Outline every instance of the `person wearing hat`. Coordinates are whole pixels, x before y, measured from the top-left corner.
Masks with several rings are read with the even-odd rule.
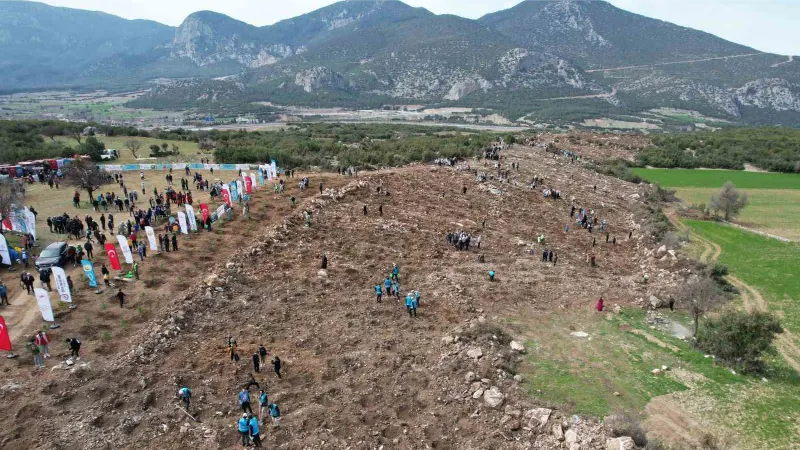
[[[182,400],[185,405],[185,408],[188,413],[188,410],[189,412],[191,395],[192,395],[191,390],[187,387],[182,387],[178,392],[178,397]]]
[[[250,432],[248,416],[247,413],[243,413],[242,417],[238,421],[238,430],[241,436],[242,442],[242,446],[245,448],[250,445],[249,431]]]

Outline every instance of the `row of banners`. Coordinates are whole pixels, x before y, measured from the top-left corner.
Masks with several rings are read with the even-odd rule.
[[[175,170],[184,170],[188,168],[191,170],[215,170],[222,171],[266,169],[267,167],[271,167],[277,171],[276,162],[273,160],[271,164],[262,165],[240,164],[212,164],[190,163],[164,163],[142,164],[126,164],[122,165],[116,164],[110,164],[98,165],[102,170],[111,172],[128,171],[160,171],[172,169]]]
[[[232,206],[232,202],[253,192],[253,190],[265,184],[265,179],[271,180],[277,177],[277,167],[274,160],[272,164],[259,166],[256,173],[242,173],[242,178],[223,185],[222,195],[224,202],[212,214],[207,203],[199,205],[203,223],[218,221]],[[35,215],[26,208],[12,211],[8,216],[1,219],[2,227],[14,231],[35,234]],[[198,232],[197,217],[192,205],[184,205],[185,211],[178,211],[177,220],[181,234],[187,234],[191,231]],[[56,286],[60,301],[72,304],[72,298],[66,274],[63,268],[54,266],[51,270]],[[44,320],[53,323],[55,319],[49,293],[41,288],[35,288],[34,292],[38,306]],[[111,242],[106,242],[104,246],[111,268],[118,271],[122,270],[121,261],[116,246]],[[133,264],[133,254],[126,236],[117,235],[118,244],[125,264]],[[92,261],[84,259],[80,262],[90,287],[99,287]],[[0,350],[12,351],[11,343],[4,319],[0,315]],[[12,261],[6,239],[0,233],[0,258],[3,264],[11,265]],[[145,230],[150,250],[158,251],[159,247],[155,231],[152,227],[146,225]],[[221,170],[237,170],[235,168]]]

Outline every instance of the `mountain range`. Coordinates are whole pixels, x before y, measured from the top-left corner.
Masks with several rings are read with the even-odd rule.
[[[665,107],[692,111],[733,122],[800,125],[800,61],[791,57],[765,53],[698,31],[627,12],[601,0],[531,0],[475,20],[449,15],[440,15],[393,0],[342,1],[312,12],[260,28],[211,11],[194,12],[177,28],[142,20],[128,20],[102,13],[55,7],[28,1],[0,1],[0,91],[51,88],[116,88],[149,87],[149,92],[133,102],[133,106],[210,110],[223,105],[246,109],[257,102],[314,106],[375,107],[390,105],[463,106],[498,112],[512,120],[561,117],[577,119],[599,115],[647,118],[650,110]]]

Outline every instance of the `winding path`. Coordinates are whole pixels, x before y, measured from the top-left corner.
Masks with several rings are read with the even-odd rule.
[[[624,70],[647,68],[680,64],[686,64],[710,61],[719,60],[726,60],[732,58],[739,58],[762,55],[764,53],[751,53],[749,54],[732,55],[728,56],[714,57],[698,59],[658,63],[633,66],[627,66],[611,68],[595,69],[586,70],[585,73],[600,72],[620,71]]]
[[[676,229],[689,233],[691,238],[703,246],[703,250],[700,259],[704,262],[717,262],[721,253],[721,248],[718,244],[703,237],[696,233],[680,220],[675,210],[666,211],[667,218]],[[728,275],[726,279],[738,289],[742,298],[745,308],[749,311],[768,311],[768,305],[764,298],[758,290],[732,275]],[[784,328],[784,332],[776,336],[777,350],[790,366],[800,373],[800,347],[794,334]]]

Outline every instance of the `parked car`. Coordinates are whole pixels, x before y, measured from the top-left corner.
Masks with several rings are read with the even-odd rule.
[[[40,254],[35,263],[37,270],[40,270],[56,266],[63,267],[67,261],[69,245],[65,242],[55,242],[47,246]]]

